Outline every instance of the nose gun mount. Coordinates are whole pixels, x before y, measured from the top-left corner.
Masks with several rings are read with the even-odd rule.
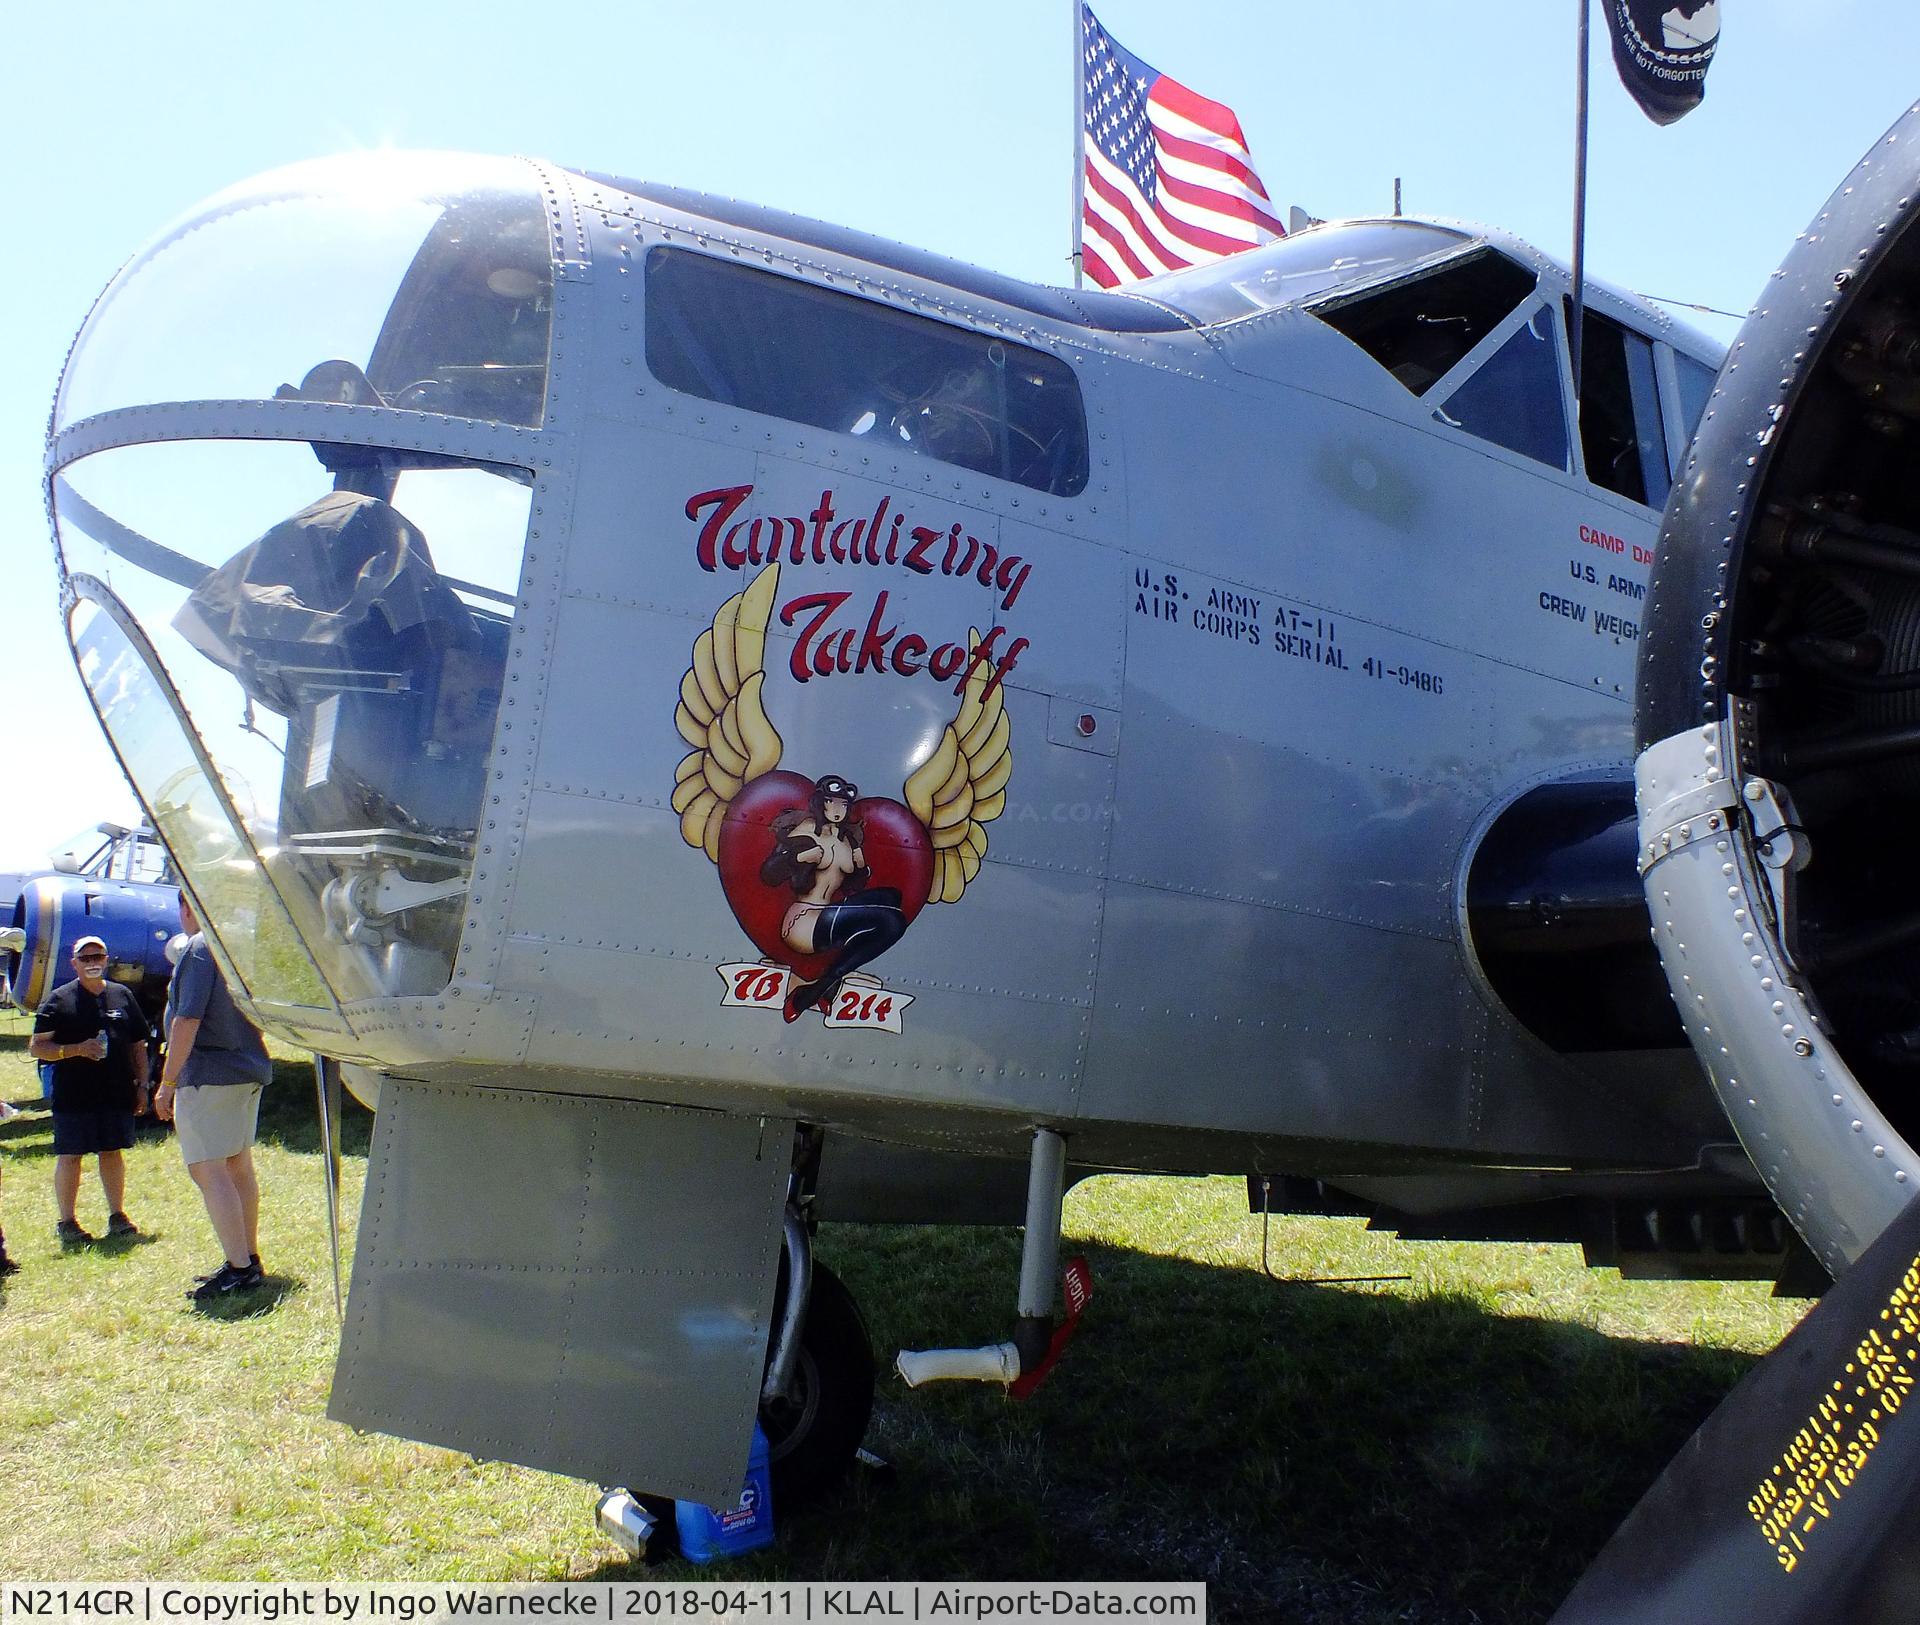
[[[327,936],[354,953],[373,984],[388,996],[436,992],[445,986],[451,974],[451,934],[437,917],[469,890],[470,853],[447,840],[384,830],[301,838],[299,848],[306,856],[323,858],[340,871],[321,888],[321,904]]]

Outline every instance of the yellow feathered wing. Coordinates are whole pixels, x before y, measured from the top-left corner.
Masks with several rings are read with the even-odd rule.
[[[965,685],[958,715],[947,727],[935,752],[909,777],[904,790],[907,807],[929,832],[935,856],[935,870],[929,896],[931,902],[956,902],[977,873],[989,847],[984,826],[1002,812],[1012,761],[1003,687],[992,682],[991,662],[976,662]],[[979,646],[979,633],[969,630],[969,650]]]
[[[683,678],[674,720],[681,737],[694,749],[679,763],[671,806],[680,815],[683,838],[717,864],[719,835],[728,805],[744,784],[778,766],[784,743],[766,716],[762,700],[764,648],[771,607],[777,588],[779,565],[772,562],[747,588],[727,599],[694,644],[692,664]]]

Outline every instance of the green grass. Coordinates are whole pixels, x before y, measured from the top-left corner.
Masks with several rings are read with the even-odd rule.
[[[1096,1292],[1076,1342],[1048,1385],[1026,1405],[960,1384],[912,1393],[884,1375],[868,1442],[895,1470],[862,1474],[828,1506],[782,1517],[777,1548],[726,1570],[730,1578],[1206,1579],[1216,1617],[1296,1622],[1543,1620],[1673,1452],[1801,1312],[1755,1284],[1636,1283],[1582,1267],[1577,1248],[1531,1244],[1399,1243],[1346,1218],[1276,1220],[1269,1263],[1280,1277],[1407,1273],[1409,1281],[1350,1287],[1267,1280],[1241,1181],[1104,1178],[1068,1196],[1069,1246],[1090,1256]],[[337,1426],[323,1418],[336,1334],[310,1070],[286,1059],[262,1117],[263,1251],[273,1287],[247,1309],[193,1310],[182,1289],[218,1250],[172,1141],[144,1138],[129,1157],[128,1207],[150,1239],[63,1255],[53,1240],[49,1119],[37,1111],[0,1128],[0,1219],[23,1270],[0,1295],[0,1569],[10,1578],[481,1580],[632,1577],[638,1572],[592,1528],[590,1486]],[[1020,1247],[1015,1231],[828,1226],[819,1249],[861,1300],[883,1365],[895,1349],[992,1340],[1009,1331]],[[38,1095],[19,1019],[0,1023],[0,1097],[25,1105]],[[357,1111],[348,1125],[344,1220],[350,1245],[370,1119]],[[96,1231],[105,1215],[90,1168],[80,1213]]]

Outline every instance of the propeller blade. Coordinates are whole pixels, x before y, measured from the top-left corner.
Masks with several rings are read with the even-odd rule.
[[[1911,1619],[1920,1554],[1920,1418],[1901,1412],[1920,1366],[1920,1200],[1911,1202],[1784,1341],[1746,1376],[1680,1452],[1591,1566],[1550,1625],[1663,1625],[1670,1621],[1779,1625]]]

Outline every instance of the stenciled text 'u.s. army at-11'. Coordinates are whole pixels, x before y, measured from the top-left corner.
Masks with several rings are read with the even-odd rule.
[[[1893,845],[1916,795],[1920,642],[1913,502],[1898,449],[1919,414],[1909,143],[1864,176],[1725,373],[1719,348],[1631,296],[1589,288],[1581,399],[1572,394],[1567,271],[1506,233],[1402,217],[1331,222],[1123,293],[1043,288],[755,206],[523,160],[388,154],[305,163],[225,192],[163,233],[109,286],[71,352],[46,451],[66,619],[80,675],[250,1017],[327,1058],[378,1112],[331,1414],[357,1425],[714,1505],[735,1494],[756,1417],[769,1436],[776,1498],[831,1481],[861,1445],[875,1374],[857,1307],[809,1246],[821,1221],[1026,1222],[1011,1324],[904,1370],[1031,1379],[1053,1343],[1062,1191],[1098,1170],[1246,1173],[1256,1206],[1367,1212],[1409,1234],[1570,1238],[1625,1270],[1756,1276],[1844,1269],[1909,1194],[1920,1005],[1899,958],[1920,935],[1920,885]]]

